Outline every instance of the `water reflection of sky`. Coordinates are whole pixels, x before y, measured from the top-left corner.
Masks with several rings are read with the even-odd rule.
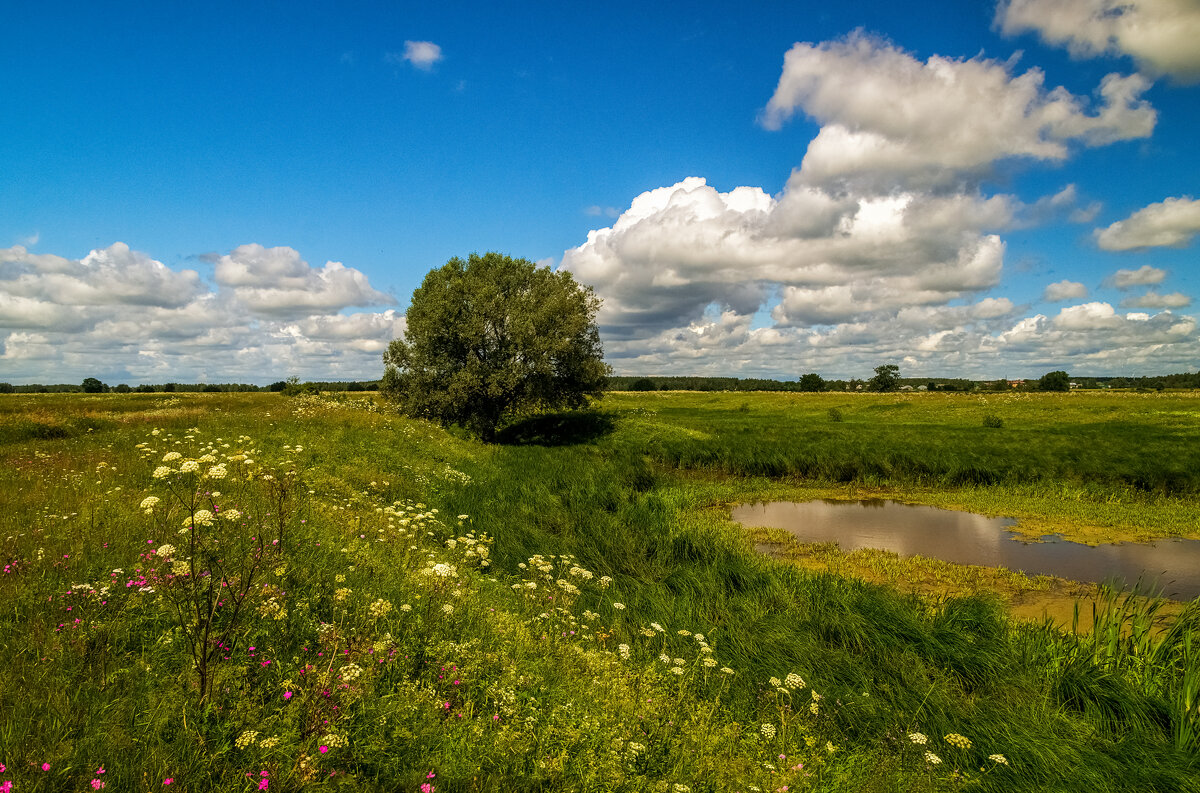
[[[1007,529],[1014,520],[876,499],[867,501],[842,501],[776,502],[734,506],[732,518],[746,526],[785,528],[803,542],[838,542],[843,551],[871,548],[893,551],[903,556],[919,555],[964,564],[1004,567],[1031,575],[1046,574],[1084,582],[1110,582],[1132,586],[1139,578],[1159,585],[1167,596],[1185,599],[1200,597],[1200,540],[1164,540],[1151,544],[1135,544],[1088,546],[1047,536],[1042,543],[1025,543],[1014,540],[1015,535]]]

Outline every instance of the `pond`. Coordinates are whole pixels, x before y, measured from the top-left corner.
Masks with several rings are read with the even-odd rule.
[[[902,556],[918,555],[961,564],[1001,567],[1034,575],[1050,575],[1077,581],[1132,587],[1138,582],[1160,588],[1163,595],[1187,601],[1200,596],[1200,540],[1162,540],[1153,544],[1087,545],[1066,541],[1055,535],[1043,537],[1041,542],[1022,541],[1022,537],[1008,530],[1014,520],[879,499],[859,501],[822,500],[803,502],[777,502],[737,505],[732,510],[732,518],[745,526],[782,528],[792,533],[801,543],[836,542],[846,552],[864,548],[892,551]]]

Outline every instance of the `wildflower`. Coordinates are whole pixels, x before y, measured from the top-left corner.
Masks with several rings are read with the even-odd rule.
[[[180,473],[193,473],[198,472],[200,466],[198,462],[194,460],[187,460],[180,464]]]
[[[381,598],[374,601],[369,607],[369,611],[372,617],[378,618],[384,616],[392,610],[393,605],[388,601]]]
[[[235,744],[238,749],[244,749],[248,746],[252,745],[257,741],[258,731],[250,730],[246,730],[236,739]]]
[[[286,700],[284,701],[289,700],[293,697],[293,692],[291,691],[286,691],[282,697]]]
[[[623,603],[615,602],[612,604],[614,609],[619,610],[623,610],[625,609],[625,605]]]
[[[969,749],[972,745],[971,740],[962,735],[955,733],[950,733],[945,736],[945,740],[953,746],[963,749]]]
[[[770,740],[774,738],[776,734],[776,729],[774,725],[770,723],[763,723],[760,728],[760,732],[766,739]]]
[[[236,522],[242,517],[242,513],[236,509],[227,509],[221,511],[220,515],[222,519],[231,522]]]
[[[915,732],[908,735],[909,740],[914,744],[923,745],[927,743],[927,736],[924,734],[919,732]]]
[[[98,778],[94,778],[90,783],[91,787],[96,790],[106,787],[106,783],[102,781]]]
[[[837,748],[831,741],[827,741],[825,747],[827,752],[831,754],[835,752]]]
[[[691,631],[687,629],[677,629],[677,635],[684,636],[691,636]]]
[[[772,688],[778,688],[782,686],[782,682],[776,677],[769,678],[769,682]]]
[[[224,479],[227,475],[227,469],[223,463],[210,467],[206,473],[206,477],[212,479]]]
[[[319,745],[319,750],[321,754],[324,754],[328,752],[329,748],[327,745]]]
[[[175,451],[171,451],[166,453],[162,459],[163,462],[171,462],[178,459],[182,457],[181,453]]]
[[[667,664],[671,663],[671,657],[665,654],[660,654],[659,659],[662,663]]]
[[[789,673],[786,677],[784,683],[787,688],[795,690],[798,689],[803,689],[806,685],[804,680],[798,675],[794,673]]]
[[[352,593],[353,589],[343,587],[335,590],[334,596],[335,600],[340,601],[344,600]]]
[[[457,577],[457,570],[456,566],[445,563],[439,563],[434,565],[430,570],[432,574],[445,578],[448,577]]]
[[[613,579],[609,576],[603,576],[598,580],[603,588],[607,588],[611,583]]]
[[[161,500],[155,496],[147,496],[141,503],[139,508],[143,510],[152,510]]]
[[[407,604],[402,604],[399,608],[400,611],[405,612],[411,612],[412,608],[411,605],[406,603]]]
[[[629,660],[630,656],[630,646],[626,644],[620,644],[617,649],[620,657],[624,660]]]
[[[811,714],[815,716],[819,714],[819,703],[815,701],[810,703],[809,709]]]
[[[174,779],[169,777],[164,779],[162,783],[164,786],[169,785],[173,783]]]
[[[658,632],[664,632],[664,628],[659,623],[653,622],[649,624],[651,628]]]
[[[724,674],[731,675],[735,674],[734,670],[728,667],[723,667],[719,670]]]
[[[162,479],[167,477],[174,473],[174,469],[167,466],[157,466],[151,475],[155,479]]]
[[[339,574],[335,575],[335,582],[340,583],[346,582],[345,581],[345,575],[343,574]]]
[[[708,668],[715,667],[717,663],[716,659],[709,657],[703,658],[703,665]]]
[[[351,663],[341,669],[341,676],[344,681],[349,682],[354,680],[361,676],[363,669],[355,663]]]
[[[321,737],[320,741],[329,747],[336,748],[342,748],[348,746],[348,740],[343,736],[337,733],[330,733]]]
[[[1001,754],[991,754],[988,759],[998,764],[1003,765],[1008,765],[1008,762],[1005,756]]]
[[[679,666],[673,666],[670,671],[677,676],[683,676],[684,672],[683,668]]]
[[[174,546],[169,544],[163,544],[154,552],[158,557],[163,558],[171,556],[176,550]]]
[[[453,614],[454,608],[451,604],[447,604],[442,607],[442,612],[448,615]]]
[[[174,576],[181,576],[190,574],[191,571],[190,562],[186,560],[175,560],[172,565],[171,574]]]
[[[942,762],[939,756],[931,752],[925,752],[924,758],[929,764],[934,765],[940,764]]]

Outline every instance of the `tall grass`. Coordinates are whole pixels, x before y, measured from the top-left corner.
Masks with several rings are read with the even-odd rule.
[[[549,444],[540,429],[507,446],[484,446],[360,402],[261,395],[0,400],[0,628],[0,781],[22,790],[162,789],[165,779],[188,790],[307,789],[386,790],[941,790],[1196,790],[1194,621],[1105,615],[1088,637],[1010,622],[986,594],[931,602],[839,575],[806,573],[762,557],[713,505],[731,486],[664,465],[665,446],[709,443],[725,433],[694,419],[688,399],[677,420],[663,417],[676,402],[617,403],[610,422],[588,423],[569,443]],[[189,459],[200,442],[230,457],[246,452],[259,465],[298,472],[307,501],[290,523],[287,556],[259,570],[236,641],[219,642],[208,699],[201,697],[185,623],[151,573],[165,539],[140,504],[163,485],[151,473],[173,449]],[[68,427],[89,411],[108,417],[101,428],[44,440],[1,433],[41,410]],[[278,506],[206,484],[210,506],[248,513],[247,531],[280,514]],[[738,396],[750,409],[732,414],[770,437],[755,397]],[[866,404],[841,408],[850,427]],[[177,506],[165,527],[195,515]],[[898,415],[917,407],[887,408],[878,415]],[[828,403],[814,408],[826,428]],[[753,460],[748,437],[737,448]]]

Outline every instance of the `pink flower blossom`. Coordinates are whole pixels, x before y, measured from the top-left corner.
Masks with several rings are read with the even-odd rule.
[[[173,783],[173,778],[165,778],[162,783],[164,786],[169,785]]]
[[[47,772],[50,768],[50,764],[48,763],[43,763],[42,766],[42,770]]]
[[[293,696],[293,692],[289,691],[288,691],[283,695],[285,700],[289,700]]]
[[[319,747],[319,752],[323,754],[328,752],[328,746],[326,745],[322,745],[320,746]]]

